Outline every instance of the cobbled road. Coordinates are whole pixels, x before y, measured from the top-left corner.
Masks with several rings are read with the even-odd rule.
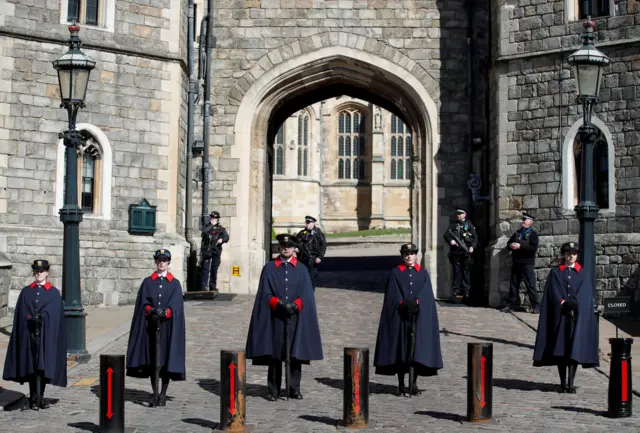
[[[473,308],[440,303],[438,309],[444,365],[438,376],[418,379],[423,394],[410,398],[393,396],[396,385],[395,377],[377,376],[370,370],[370,418],[368,431],[394,432],[451,432],[474,431],[527,432],[640,432],[640,421],[637,416],[624,419],[610,419],[603,416],[607,408],[607,378],[593,369],[579,370],[577,377],[578,394],[558,394],[556,368],[533,368],[531,359],[535,334],[513,316],[491,309]],[[389,266],[375,265],[376,270],[347,271],[348,263],[336,260],[333,272],[322,272],[316,294],[325,360],[303,367],[302,392],[305,399],[273,402],[266,401],[266,367],[254,367],[247,361],[247,424],[255,433],[284,432],[335,432],[342,417],[343,347],[369,347],[372,364],[384,284]],[[140,432],[208,432],[216,428],[219,417],[220,350],[244,349],[253,296],[237,296],[231,302],[187,302],[187,381],[170,383],[167,407],[152,409],[145,407],[149,397],[150,385],[148,380],[126,378],[126,425]],[[99,377],[99,356],[95,355],[89,363],[70,369],[68,388],[47,387],[47,396],[53,404],[50,409],[39,412],[14,410],[1,414],[0,432],[76,432],[98,432],[99,389],[97,381],[93,386],[70,386],[80,380]],[[493,422],[486,424],[466,423],[466,355],[468,342],[492,342],[494,351]],[[101,353],[126,354],[127,335],[105,348]]]

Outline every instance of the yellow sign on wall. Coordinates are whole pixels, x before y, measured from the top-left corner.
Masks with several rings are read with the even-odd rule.
[[[232,276],[240,277],[240,266],[233,266],[232,269]]]

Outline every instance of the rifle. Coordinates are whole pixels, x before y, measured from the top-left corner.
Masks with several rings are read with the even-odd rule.
[[[471,254],[465,242],[461,241],[457,235],[449,228],[448,227],[447,231],[451,236],[456,243],[459,248],[463,250],[464,253],[468,256],[472,255]]]
[[[416,338],[416,323],[417,315],[410,313],[409,317],[410,325],[410,334],[409,355],[408,359],[409,365],[409,397],[410,399],[413,391],[414,375],[414,365]]]
[[[289,324],[290,320],[288,316],[284,320],[285,328],[285,375],[286,397],[288,401],[289,399],[290,373],[290,351],[289,344],[290,340],[289,329]]]
[[[36,376],[36,387],[35,402],[36,406],[35,410],[38,410],[41,402],[41,376],[38,370],[41,340],[42,315],[38,313],[36,308],[35,313],[27,319],[28,321],[28,327],[30,335],[30,340],[34,366],[33,369]]]

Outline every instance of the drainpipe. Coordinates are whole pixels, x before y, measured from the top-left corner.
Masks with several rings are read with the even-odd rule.
[[[193,163],[194,127],[195,101],[198,93],[197,82],[195,78],[194,63],[195,21],[196,17],[194,0],[189,0],[188,9],[188,46],[187,53],[189,81],[188,90],[187,135],[186,158],[186,186],[185,217],[185,233],[186,239],[189,244],[189,254],[187,264],[187,290],[195,286],[196,282],[197,250],[197,245],[194,240],[193,231],[193,205],[192,207],[193,193],[192,177]]]
[[[212,112],[211,100],[212,50],[215,44],[215,38],[213,34],[213,0],[207,0],[207,7],[206,26],[206,35],[203,39],[202,31],[200,37],[200,44],[204,42],[205,48],[204,58],[205,64],[203,114],[203,154],[202,169],[203,173],[202,194],[202,208],[201,225],[203,226],[208,218],[209,185],[210,181],[211,171],[209,159],[210,127]]]
[[[468,103],[468,120],[467,143],[467,148],[470,171],[474,171],[473,144],[474,132],[474,127],[473,123],[474,115],[473,107],[475,94],[474,89],[474,85],[472,80],[473,72],[473,21],[472,0],[466,0],[466,9],[468,22],[467,25],[467,60],[468,65],[467,82],[467,90],[466,94]],[[469,202],[469,209],[474,209],[473,197],[470,197]],[[473,216],[475,217],[475,212],[473,212]]]
[[[320,146],[319,153],[319,170],[318,177],[320,194],[319,195],[319,199],[318,220],[321,221],[321,224],[324,224],[323,216],[324,216],[323,206],[324,198],[324,149],[325,144],[324,117],[325,105],[326,101],[321,101],[319,109],[319,130],[318,145]]]

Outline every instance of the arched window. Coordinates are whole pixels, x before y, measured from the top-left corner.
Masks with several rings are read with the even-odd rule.
[[[275,159],[276,157],[275,166],[275,175],[284,175],[284,157],[285,159],[284,146],[285,141],[284,132],[284,124],[280,126],[280,127],[276,135],[276,139],[274,144],[275,150]]]
[[[111,192],[112,158],[111,148],[107,136],[98,128],[89,124],[78,124],[76,128],[80,131],[83,140],[81,148],[77,150],[78,196],[78,204],[83,210],[86,216],[90,218],[110,219],[111,213]],[[53,211],[54,216],[58,214],[58,210],[63,206],[66,187],[66,147],[61,139],[58,144],[56,186],[56,199]]]
[[[392,180],[399,179],[411,179],[411,172],[412,138],[409,128],[404,124],[400,118],[392,114],[391,119],[391,132],[390,136],[391,141],[390,152],[390,175]]]
[[[309,125],[310,117],[306,111],[298,115],[298,176],[308,176],[309,152]]]
[[[595,199],[597,206],[601,209],[607,209],[609,205],[609,161],[607,140],[601,130],[597,129],[597,136],[594,143],[593,158],[593,180]],[[579,203],[582,185],[582,156],[583,146],[581,141],[580,132],[575,137],[573,147],[573,158],[575,170],[574,177],[575,181],[574,186],[574,206]]]
[[[354,108],[342,109],[338,114],[338,179],[354,179],[361,180],[365,178],[366,120],[366,116],[360,111]]]

